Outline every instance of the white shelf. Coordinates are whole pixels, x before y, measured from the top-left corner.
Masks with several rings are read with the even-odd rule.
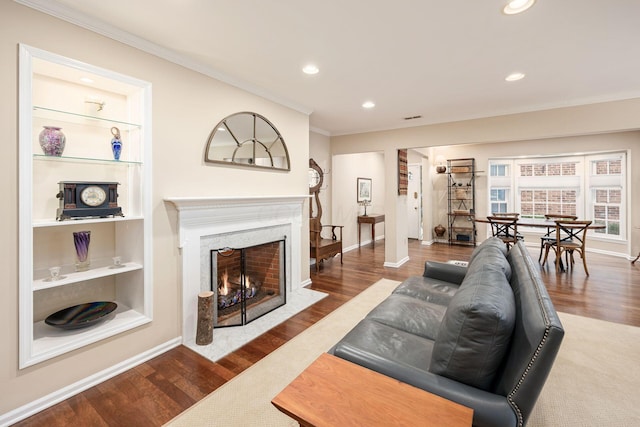
[[[138,161],[120,160],[108,159],[90,158],[86,157],[66,156],[50,156],[43,154],[34,154],[34,160],[40,161],[57,162],[80,163],[84,164],[88,163],[93,164],[119,165],[128,167],[131,166],[142,165],[142,162]]]
[[[34,114],[32,116],[45,119],[61,121],[69,123],[80,124],[84,126],[91,125],[97,126],[103,128],[109,128],[114,126],[119,127],[120,130],[128,130],[142,127],[137,123],[131,123],[126,121],[102,117],[55,109],[42,106],[33,105]]]
[[[151,83],[20,44],[19,91],[19,259],[19,365],[22,369],[142,325],[152,320],[152,285],[151,124]],[[68,179],[120,183],[118,202],[125,216],[56,220],[55,214],[60,204],[58,197],[59,183]],[[47,325],[41,320],[61,308],[87,301],[117,301],[118,309],[100,322],[84,329],[64,330]],[[42,126],[63,125],[66,137],[65,156],[43,156],[38,141]],[[70,234],[77,229],[92,231],[91,269],[76,273],[73,263],[75,252]],[[122,132],[126,149],[121,160],[113,160],[109,142],[112,137],[110,127],[116,127]],[[74,70],[80,70],[82,74],[98,76],[101,83],[88,88],[67,77]],[[108,108],[98,111],[87,103],[94,90],[100,91]],[[61,266],[60,280],[50,281],[48,267]],[[124,265],[116,268],[112,263],[112,256],[120,256]],[[105,342],[105,351],[109,351],[110,342]]]
[[[33,290],[37,291],[71,284],[124,273],[142,269],[143,265],[133,262],[127,262],[118,267],[112,265],[93,268],[87,271],[66,273],[63,271],[61,274],[60,279],[53,281],[48,278],[44,279],[34,280],[33,285]]]
[[[139,221],[145,219],[141,216],[127,216],[123,217],[115,216],[117,217],[99,218],[93,218],[71,219],[62,221],[52,220],[35,220],[32,225],[35,228],[51,227],[60,226],[69,226],[100,223],[117,222],[135,221]]]
[[[114,312],[107,316],[105,320],[86,328],[66,330],[50,326],[43,321],[36,322],[33,326],[33,333],[32,352],[29,362],[26,366],[32,365],[59,355],[120,333],[150,322],[151,318],[115,300],[118,306]]]

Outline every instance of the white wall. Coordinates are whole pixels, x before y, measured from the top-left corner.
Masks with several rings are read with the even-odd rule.
[[[4,225],[0,230],[0,263],[3,279],[0,289],[0,382],[0,415],[110,367],[180,336],[180,256],[176,234],[177,212],[162,199],[169,196],[294,195],[308,194],[309,123],[307,115],[287,108],[123,44],[9,1],[0,1],[0,64],[0,127],[3,131],[0,175],[5,193],[5,208],[0,211],[0,220]],[[154,318],[152,323],[26,369],[18,370],[18,219],[17,214],[18,198],[17,75],[19,42],[151,82],[153,99],[153,192],[152,196],[153,214]],[[203,155],[206,142],[212,127],[226,116],[239,111],[254,111],[267,117],[280,131],[288,147],[291,163],[291,172],[277,172],[204,164]],[[301,257],[303,280],[309,278],[308,249]],[[308,224],[304,222],[303,237],[308,235]],[[51,191],[57,191],[57,183],[51,183]]]
[[[640,221],[634,213],[640,210],[637,184],[640,180],[640,131],[640,99],[530,113],[404,129],[331,137],[331,146],[334,157],[361,152],[366,153],[375,148],[384,147],[389,153],[395,148],[415,147],[420,143],[429,148],[430,158],[435,159],[441,154],[446,158],[475,158],[480,171],[476,189],[478,216],[487,215],[487,189],[486,170],[489,158],[513,156],[532,156],[558,154],[596,152],[608,150],[629,150],[629,161],[628,216],[630,233],[627,240],[620,242],[607,242],[591,239],[590,248],[612,254],[636,255],[640,249]],[[432,166],[429,170],[431,182],[432,200],[423,202],[426,210],[431,205],[432,225],[425,221],[425,241],[434,226],[440,223],[447,227],[446,206],[446,175],[438,175]],[[385,257],[392,263],[402,258],[403,249],[394,245],[402,245],[402,236],[390,235],[390,231],[403,230],[402,217],[396,219],[401,222],[394,227],[388,214],[386,227],[387,243],[395,246]],[[387,179],[395,183],[396,164],[388,163]],[[388,201],[393,210],[396,204],[402,202],[401,196]],[[481,242],[486,236],[486,229],[480,226],[478,237]],[[473,129],[477,130],[475,144]],[[336,191],[345,191],[337,187]]]
[[[637,181],[640,176],[638,168],[640,153],[640,131],[625,132],[532,140],[517,141],[505,143],[483,144],[476,144],[442,147],[433,147],[435,156],[442,155],[446,158],[472,157],[476,159],[476,164],[479,171],[476,181],[476,209],[478,217],[486,217],[489,213],[488,182],[487,175],[489,158],[572,154],[608,151],[630,151],[630,184],[627,195],[630,207],[639,202],[637,196]],[[633,208],[629,208],[627,214],[630,235],[623,241],[615,242],[602,240],[592,234],[589,237],[589,248],[607,253],[624,254],[637,253],[637,250],[632,243],[638,241],[633,237],[640,224]],[[434,180],[434,192],[439,203],[434,203],[434,217],[446,220],[446,207],[447,175],[437,175]],[[478,224],[478,240],[482,241],[491,233],[487,225]],[[525,242],[539,244],[538,235],[533,234],[529,236],[525,234]]]
[[[385,205],[384,200],[386,188],[386,182],[384,178],[384,155],[380,152],[375,153],[365,153],[354,155],[342,155],[333,157],[332,166],[332,179],[334,183],[332,193],[332,214],[333,224],[344,225],[343,236],[343,248],[348,249],[357,246],[357,216],[364,213],[364,209],[357,204],[357,178],[372,178],[372,205],[367,208],[367,214],[375,213],[383,214]],[[361,242],[367,242],[371,241],[371,227],[364,225],[362,229]],[[375,230],[376,238],[384,236],[385,224],[377,224]]]

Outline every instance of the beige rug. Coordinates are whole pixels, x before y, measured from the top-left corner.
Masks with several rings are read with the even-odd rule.
[[[622,325],[560,313],[566,332],[565,339],[553,369],[527,427],[568,426],[640,426],[640,400],[637,396],[637,388],[640,383],[640,328]],[[168,423],[169,426],[240,426],[244,427],[293,426],[299,425],[270,404],[270,400],[321,354],[327,350],[397,286],[398,282],[383,279],[296,337]]]

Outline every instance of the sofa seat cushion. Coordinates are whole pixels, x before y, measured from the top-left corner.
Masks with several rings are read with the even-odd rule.
[[[508,349],[515,322],[516,310],[513,292],[502,270],[492,265],[486,264],[466,276],[459,290],[453,297],[446,311],[437,334],[429,370],[435,373],[484,390],[490,390],[496,373]]]
[[[394,328],[426,338],[434,340],[447,307],[428,302],[408,296],[399,294],[392,294],[370,312],[366,317],[370,319]]]
[[[333,354],[337,356],[363,365],[380,372],[381,366],[374,366],[378,364],[385,365],[385,370],[392,369],[394,365],[406,365],[427,371],[430,364],[433,341],[383,324],[369,318],[365,318],[356,325],[333,349]]]
[[[402,294],[428,302],[445,306],[449,304],[450,300],[457,291],[459,286],[445,281],[432,278],[417,276],[413,276],[402,282],[393,292],[395,294]]]

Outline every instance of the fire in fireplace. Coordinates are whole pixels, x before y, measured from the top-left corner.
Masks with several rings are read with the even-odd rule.
[[[229,326],[238,326],[246,324],[286,303],[285,250],[284,239],[272,242],[243,248],[224,248],[211,250],[211,290],[215,293],[216,302],[214,309],[214,326],[220,327]]]

